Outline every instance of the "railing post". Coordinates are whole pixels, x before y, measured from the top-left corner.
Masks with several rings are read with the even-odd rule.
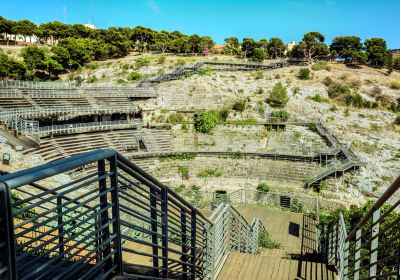
[[[183,264],[182,265],[183,275],[183,279],[187,279],[187,264],[186,264],[188,260],[187,255],[186,255],[188,251],[187,248],[187,238],[186,233],[187,235],[186,217],[186,213],[184,208],[181,208],[181,230],[182,254],[182,260]]]
[[[355,248],[356,252],[354,257],[356,261],[355,263],[354,270],[357,270],[354,274],[354,280],[359,280],[360,271],[358,269],[360,268],[360,264],[361,248],[361,233],[362,235],[361,228],[357,230],[356,235],[356,243]]]
[[[379,243],[379,239],[377,235],[379,234],[379,221],[378,223],[380,216],[380,207],[373,212],[372,220],[372,224],[376,224],[372,226],[371,233],[371,245],[370,249],[372,253],[371,252],[370,259],[370,265],[369,276],[372,277],[376,276],[377,269],[377,265],[376,263],[378,256],[378,252],[377,248]]]
[[[196,277],[196,233],[197,228],[196,223],[197,215],[195,210],[193,209],[192,208],[191,215],[191,253],[192,257],[191,264],[192,262],[191,273],[191,279],[195,279]]]
[[[4,279],[13,280],[17,280],[16,261],[15,249],[14,238],[14,230],[12,210],[11,199],[7,185],[3,183],[0,183],[0,241],[0,269],[3,269],[3,265],[8,269],[0,274],[0,278]],[[4,276],[4,278],[1,277]]]
[[[163,188],[162,191],[161,203],[162,221],[162,251],[163,261],[162,259],[163,267],[163,276],[164,278],[168,278],[168,230],[168,188]]]
[[[107,178],[99,179],[99,191],[100,209],[101,213],[100,218],[100,227],[106,226],[101,232],[101,247],[102,249],[100,258],[102,258],[109,255],[111,251],[111,245],[109,241],[110,236],[109,227],[105,225],[107,225],[109,221],[108,210],[102,211],[107,208],[107,193],[105,193],[107,189]],[[98,168],[99,176],[103,176],[106,172],[105,165],[105,160],[103,159],[98,161]],[[113,266],[111,257],[105,263],[106,270],[110,270]],[[108,242],[107,246],[105,244]]]
[[[117,160],[117,156],[115,155],[109,159],[110,170],[111,174],[110,176],[111,192],[111,200],[113,204],[112,211],[112,216],[114,221],[112,225],[113,230],[113,234],[117,235],[114,244],[114,248],[116,251],[114,254],[114,261],[117,266],[115,270],[115,275],[122,275],[122,243],[120,221],[119,197],[118,186],[118,179]]]
[[[157,212],[157,194],[155,189],[154,188],[150,188],[150,192],[149,196],[151,211],[150,209],[151,223],[151,228],[152,236],[151,234],[152,244],[153,266],[153,276],[159,277],[159,263],[158,258],[159,260],[158,253],[158,232],[157,219],[158,221]]]
[[[348,267],[349,255],[349,241],[345,241],[344,250],[344,255],[343,272],[343,280],[347,280],[349,277],[348,273],[349,273]]]
[[[62,211],[63,213],[62,206],[62,199],[61,197],[57,197],[57,203],[56,201],[57,207],[57,214],[59,215],[58,220],[57,218],[58,224],[59,244],[63,244],[64,237],[63,234],[64,234],[63,232],[64,230],[62,224],[63,224],[63,220]],[[64,245],[61,245],[59,249],[60,255],[63,251],[64,253]]]

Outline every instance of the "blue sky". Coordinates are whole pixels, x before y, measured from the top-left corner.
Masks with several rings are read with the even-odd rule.
[[[248,37],[258,39],[263,38],[280,37],[286,42],[293,40],[298,41],[302,39],[303,34],[309,31],[319,31],[325,35],[328,43],[336,36],[357,35],[363,39],[375,37],[380,37],[387,40],[389,48],[400,48],[400,0],[274,0],[204,0],[200,1],[180,0],[101,0],[94,1],[84,0],[77,1],[47,0],[34,0],[28,1],[12,0],[5,0],[1,5],[0,15],[13,20],[26,18],[36,23],[56,20],[68,23],[86,23],[91,22],[100,28],[106,28],[110,26],[133,27],[139,25],[153,28],[157,30],[178,30],[187,34],[209,35],[218,43],[222,43],[224,38],[234,36],[239,38]]]

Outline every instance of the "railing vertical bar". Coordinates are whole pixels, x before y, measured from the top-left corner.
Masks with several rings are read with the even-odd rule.
[[[378,257],[378,252],[377,248],[379,244],[379,239],[377,235],[379,234],[379,221],[378,223],[380,216],[380,207],[373,212],[372,219],[372,224],[374,224],[371,230],[371,245],[370,249],[372,253],[371,252],[370,259],[370,266],[371,264],[369,271],[370,277],[375,277],[377,272],[377,266],[376,262]]]
[[[14,230],[12,210],[12,202],[9,190],[7,185],[3,183],[0,183],[0,237],[3,242],[5,241],[5,245],[0,252],[0,264],[7,267],[7,272],[2,275],[6,274],[5,275],[5,279],[14,280],[18,278],[16,266],[16,259],[14,237]]]
[[[197,229],[196,228],[196,217],[197,219],[196,211],[192,210],[191,213],[191,253],[192,257],[191,264],[191,279],[195,280],[196,276],[196,233]]]
[[[62,206],[62,197],[57,197],[57,211],[59,216],[58,219],[58,225],[59,231],[58,229],[59,239],[59,244],[63,244],[64,236],[62,235],[64,235],[63,231],[64,231],[62,224],[63,224],[63,218],[62,211],[63,213]],[[59,248],[60,254],[63,252],[64,252],[64,245],[63,245]]]
[[[187,227],[186,222],[187,224],[186,218],[186,214],[187,214],[184,208],[181,208],[181,233],[182,251],[183,254],[182,257],[183,266],[182,264],[183,275],[183,279],[186,280],[187,278],[187,258],[186,253],[187,255]]]
[[[115,271],[115,275],[122,275],[122,243],[120,225],[120,215],[119,204],[118,181],[117,158],[115,154],[113,157],[109,158],[109,162],[111,175],[110,174],[111,196],[111,200],[113,204],[112,211],[112,216],[114,220],[112,227],[113,228],[113,232],[116,236],[114,243],[114,249],[117,249],[114,255],[114,262],[116,266]]]
[[[162,219],[162,252],[163,260],[162,258],[163,268],[163,276],[164,278],[168,278],[168,260],[169,262],[168,253],[168,229],[169,231],[168,224],[168,188],[163,188],[162,191],[161,203]]]
[[[155,189],[150,187],[150,192],[149,196],[151,208],[150,212],[151,220],[151,224],[152,238],[151,236],[153,247],[152,245],[153,263],[153,276],[159,277],[159,261],[158,256],[159,252],[158,245],[158,237],[156,233],[158,232],[157,219],[157,204],[156,197],[157,193]]]
[[[362,232],[361,228],[357,230],[356,235],[356,243],[355,248],[356,252],[354,257],[356,260],[354,267],[354,270],[358,270],[354,273],[354,280],[359,280],[360,274],[359,267],[360,269],[360,264],[361,246],[361,236]]]
[[[101,253],[101,259],[102,259],[110,254],[111,250],[110,244],[106,242],[110,239],[109,227],[105,227],[101,233],[101,242],[100,247],[102,248]],[[101,193],[106,192],[107,186],[107,178],[102,178],[104,179],[99,180],[99,187],[100,211],[107,208],[107,195]],[[105,161],[106,160],[102,159],[98,161],[98,169],[99,177],[104,175],[106,172]],[[108,211],[102,211],[100,219],[100,225],[103,226],[108,224],[109,220],[109,215]],[[111,259],[107,259],[105,266],[106,270],[110,270],[113,264]],[[104,249],[103,244],[107,244]]]

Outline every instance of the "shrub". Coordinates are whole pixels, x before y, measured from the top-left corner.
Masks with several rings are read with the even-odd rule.
[[[97,82],[98,79],[97,78],[95,75],[91,75],[93,76],[89,76],[86,80],[86,82],[90,83],[94,83]]]
[[[256,90],[256,94],[260,94],[260,95],[264,93],[264,89],[263,88],[259,88]]]
[[[313,122],[309,124],[308,127],[310,130],[316,132],[317,131],[317,127],[316,123]]]
[[[391,81],[390,83],[390,87],[393,89],[395,89],[400,90],[400,82],[396,81]]]
[[[375,97],[379,97],[382,93],[382,89],[378,86],[375,85],[370,91],[371,96],[377,98]]]
[[[310,77],[311,72],[310,69],[306,68],[301,68],[299,71],[298,78],[302,80],[308,80]]]
[[[179,60],[178,58],[175,64],[175,65],[180,66],[182,66],[186,64],[186,60],[185,60],[181,58],[179,58]]]
[[[259,247],[271,249],[277,249],[281,248],[281,244],[278,243],[273,241],[269,238],[269,236],[267,232],[264,231],[259,234],[258,243]]]
[[[277,74],[273,77],[276,79],[280,79],[281,78],[280,74]]]
[[[222,174],[219,170],[210,168],[207,168],[203,170],[198,174],[198,177],[202,178],[213,177],[220,177]]]
[[[264,74],[262,70],[258,70],[256,73],[255,78],[256,80],[263,79],[264,78]]]
[[[229,115],[230,110],[226,108],[222,109],[219,112],[219,118],[222,122],[226,122],[227,119]]]
[[[362,108],[375,108],[379,105],[378,104],[377,102],[372,102],[363,98],[360,94],[356,93],[348,93],[346,97],[346,104],[349,105]]]
[[[132,72],[128,74],[127,79],[129,81],[138,81],[142,79],[143,77],[140,73],[136,72]]]
[[[265,111],[265,105],[263,101],[258,101],[257,104],[257,111],[260,113],[258,114],[264,115]]]
[[[285,121],[289,119],[290,115],[287,111],[283,110],[276,110],[278,111],[273,111],[270,116],[273,118],[275,118]]]
[[[148,58],[142,57],[137,59],[136,58],[135,65],[135,66],[137,69],[142,67],[147,66],[150,64],[150,60]]]
[[[287,103],[289,100],[289,98],[287,92],[287,88],[280,82],[278,82],[273,88],[270,92],[270,95],[267,101],[272,107],[284,107]]]
[[[337,111],[337,109],[336,105],[334,105],[330,107],[329,110],[329,111],[333,112]]]
[[[233,104],[232,109],[239,112],[243,112],[245,110],[246,106],[246,101],[244,100],[241,100],[237,101]]]
[[[398,114],[395,119],[394,122],[395,125],[400,125],[400,114]]]
[[[339,96],[344,94],[348,94],[350,93],[350,89],[345,85],[337,83],[335,83],[330,86],[329,86],[327,91],[330,98],[335,98]]]
[[[261,192],[266,193],[270,191],[270,187],[266,182],[262,182],[258,184],[257,189],[257,190]]]
[[[197,131],[203,133],[212,134],[214,128],[218,125],[219,121],[218,117],[216,116],[215,112],[209,111],[205,111],[207,112],[202,112],[198,114],[198,115],[195,119],[195,127]]]
[[[127,82],[123,79],[118,79],[117,82],[119,84],[125,83]]]
[[[314,71],[326,70],[329,71],[331,70],[331,68],[327,63],[326,61],[319,61],[315,63],[314,63],[311,68]]]
[[[296,131],[294,133],[295,140],[296,138],[297,140],[301,138],[302,134],[300,133],[302,132]]]
[[[354,78],[347,82],[348,86],[354,89],[359,89],[362,85],[362,81],[360,79],[356,78]]]
[[[327,100],[319,94],[314,94],[316,95],[310,97],[308,98],[316,102],[324,102]]]
[[[166,59],[166,57],[164,56],[162,56],[158,58],[158,63],[161,64],[165,63]]]
[[[330,86],[334,84],[335,83],[331,77],[326,77],[323,81],[324,85],[329,87]]]
[[[170,114],[168,118],[168,122],[172,124],[183,123],[184,121],[184,116],[182,114],[178,113],[174,113]]]
[[[246,118],[244,119],[234,120],[232,123],[232,124],[237,125],[255,125],[257,124],[257,120],[254,118]]]
[[[210,66],[206,66],[208,67],[201,68],[198,72],[199,75],[204,76],[211,76],[213,72],[212,73],[212,68]]]

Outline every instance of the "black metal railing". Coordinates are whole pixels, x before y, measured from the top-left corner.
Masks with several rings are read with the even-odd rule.
[[[202,214],[165,186],[113,150],[97,150],[0,177],[0,279],[104,279],[123,274],[168,278],[191,279],[205,278],[207,262],[209,258],[209,228],[211,224]],[[61,173],[80,167],[97,163],[97,169],[84,177],[72,181]]]

